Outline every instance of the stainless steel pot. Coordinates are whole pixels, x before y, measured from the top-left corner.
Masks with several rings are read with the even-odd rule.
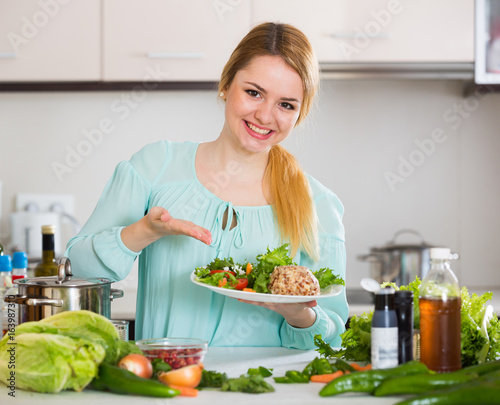
[[[78,310],[88,310],[110,318],[111,312],[111,300],[123,297],[123,290],[111,289],[111,281],[104,278],[77,279],[73,278],[69,258],[62,258],[59,263],[57,276],[22,279],[18,281],[19,294],[5,297],[6,302],[19,304],[18,317],[19,323],[31,321],[37,321],[60,312]]]
[[[415,279],[415,277],[424,278],[430,267],[430,248],[433,246],[425,242],[422,237],[417,231],[410,229],[404,229],[397,232],[392,239],[384,246],[371,248],[370,254],[358,256],[358,259],[370,262],[370,277],[380,282],[394,282],[398,285],[406,285]],[[396,239],[404,234],[411,234],[419,239],[418,243],[396,243]],[[458,254],[453,254],[453,258],[458,258]]]

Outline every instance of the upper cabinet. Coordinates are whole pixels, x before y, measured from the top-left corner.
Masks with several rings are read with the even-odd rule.
[[[100,0],[54,0],[50,1],[30,0],[17,1],[13,0],[0,0],[0,81],[6,82],[61,81],[95,81],[100,79]]]
[[[208,1],[186,0],[104,0],[103,19],[104,34],[103,65],[103,80],[111,81],[217,81],[224,65],[237,43],[248,31],[250,20],[250,2],[246,0],[212,0]]]
[[[102,87],[105,83],[122,82],[210,82],[219,80],[222,69],[236,45],[252,26],[264,21],[280,21],[295,25],[307,34],[317,52],[320,62],[344,65],[351,69],[358,63],[461,63],[474,61],[473,44],[474,0],[258,0],[0,0],[0,82],[95,82]]]
[[[314,0],[306,2],[302,0],[253,0],[253,24],[264,21],[274,21],[287,22],[300,28],[310,39],[317,53],[320,62],[345,63],[429,63],[474,62],[474,35],[474,0],[420,0],[416,1],[404,0],[378,0],[364,1],[342,0]]]

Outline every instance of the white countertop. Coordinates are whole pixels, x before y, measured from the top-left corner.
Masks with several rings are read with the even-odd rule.
[[[7,387],[0,384],[0,399],[1,404],[32,405],[65,405],[69,403],[73,405],[115,405],[137,405],[139,399],[139,404],[162,405],[211,404],[223,405],[266,404],[278,405],[283,404],[311,405],[319,404],[354,405],[354,404],[385,405],[394,404],[402,399],[396,397],[378,398],[366,395],[349,393],[334,397],[320,397],[318,393],[324,385],[320,383],[298,384],[277,384],[270,378],[265,379],[275,387],[276,391],[272,393],[254,394],[223,392],[216,390],[201,390],[197,398],[179,397],[165,399],[129,396],[88,390],[79,393],[71,391],[65,391],[58,394],[44,394],[17,390],[15,399],[7,395]],[[204,363],[206,369],[227,373],[228,377],[237,377],[251,368],[262,366],[273,369],[273,376],[283,376],[287,370],[302,370],[312,359],[318,355],[316,351],[303,351],[280,348],[232,348],[209,347]]]

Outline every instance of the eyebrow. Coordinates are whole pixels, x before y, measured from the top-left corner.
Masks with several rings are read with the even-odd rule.
[[[261,92],[264,94],[267,94],[267,91],[263,88],[257,84],[253,82],[244,82],[251,85],[255,87]],[[294,98],[281,98],[281,100],[289,102],[295,102],[299,104],[300,104],[300,101]]]

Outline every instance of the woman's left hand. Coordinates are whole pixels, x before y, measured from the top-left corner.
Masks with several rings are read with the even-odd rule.
[[[299,303],[281,303],[261,302],[238,299],[238,301],[267,308],[282,315],[290,326],[298,328],[306,328],[312,326],[316,319],[316,312],[310,309],[318,304],[315,300]]]

